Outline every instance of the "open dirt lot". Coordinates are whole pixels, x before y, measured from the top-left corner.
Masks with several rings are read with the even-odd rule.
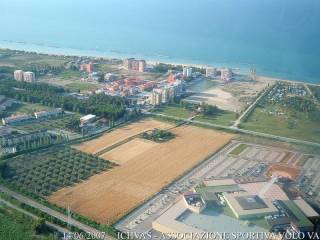
[[[175,139],[169,141],[164,143],[145,144],[143,140],[135,139],[116,148],[105,154],[105,158],[111,158],[115,161],[119,161],[121,164],[110,171],[94,176],[88,180],[73,187],[65,188],[55,193],[49,197],[49,201],[63,207],[70,206],[71,210],[102,223],[113,223],[137,206],[158,192],[164,187],[180,176],[188,170],[214,153],[232,139],[233,135],[211,130],[190,126],[181,126],[170,130],[176,135]],[[120,137],[124,130],[118,129],[111,133],[114,136],[113,141],[118,141],[125,136]],[[128,125],[127,129],[132,129],[136,126],[141,129],[145,129],[138,123]],[[131,154],[134,150],[136,144],[142,148],[132,155]],[[107,133],[105,144],[112,144],[113,142],[109,139]],[[156,121],[151,121],[159,127],[160,123]],[[129,130],[134,134],[138,130]],[[100,144],[98,148],[102,148],[104,144]],[[93,145],[91,151],[96,151]],[[85,148],[88,152],[89,145]]]
[[[105,134],[99,138],[89,141],[73,146],[79,150],[87,153],[94,154],[102,150],[131,137],[143,132],[157,128],[160,129],[167,129],[173,126],[169,123],[162,122],[150,119],[146,119],[127,125],[116,130]]]
[[[142,139],[137,138],[133,140],[120,146],[100,156],[101,157],[107,160],[109,160],[116,163],[120,165],[132,159],[150,149],[151,149],[159,144],[154,142]]]

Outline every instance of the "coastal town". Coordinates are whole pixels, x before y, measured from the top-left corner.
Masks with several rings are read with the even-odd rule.
[[[319,231],[320,195],[320,175],[318,171],[320,158],[320,85],[260,76],[255,68],[241,69],[227,67],[161,63],[131,58],[122,59],[53,55],[0,49],[0,204],[20,204],[19,210],[42,217],[58,239],[77,239],[73,232],[97,234],[95,239],[159,239],[162,235],[172,239],[201,239],[198,235],[222,232],[223,226],[229,226],[227,233],[243,233],[238,239],[246,239],[245,233],[255,232],[264,233],[262,239],[281,239],[299,233],[305,234]]]

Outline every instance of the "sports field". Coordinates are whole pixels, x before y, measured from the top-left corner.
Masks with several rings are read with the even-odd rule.
[[[84,150],[94,152],[100,149],[120,141],[124,141],[124,143],[103,154],[103,157],[120,164],[111,170],[95,176],[84,182],[71,187],[65,188],[60,190],[49,197],[49,201],[63,207],[70,206],[73,211],[88,217],[102,223],[106,223],[110,224],[115,222],[120,218],[159,191],[174,180],[211,155],[230,141],[233,135],[212,130],[205,129],[192,126],[182,126],[169,130],[177,136],[168,142],[162,143],[157,143],[137,138],[131,139],[126,142],[124,138],[129,138],[137,133],[154,126],[171,127],[171,125],[154,120],[146,120],[146,121],[131,124],[124,128],[119,129],[105,135],[100,141],[92,140],[90,144],[86,143],[76,147]],[[91,145],[93,141],[95,144]]]

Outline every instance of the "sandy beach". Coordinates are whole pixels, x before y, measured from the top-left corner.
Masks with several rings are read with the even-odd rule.
[[[51,47],[33,44],[28,45],[27,43],[20,44],[12,42],[0,42],[1,44],[0,49],[5,49],[15,51],[20,51],[28,53],[34,53],[47,55],[54,56],[76,56],[81,57],[85,56],[95,58],[101,58],[109,60],[112,59],[124,59],[130,57],[143,58],[140,56],[128,56],[124,54],[107,52],[105,53],[93,50],[90,51],[68,48]],[[173,60],[159,60],[144,58],[147,60],[147,64],[151,65],[155,65],[161,63],[167,64],[187,66],[200,68],[213,67],[218,67],[210,64],[201,63],[181,62]],[[268,82],[273,81],[284,81],[298,83],[320,86],[320,81],[317,83],[313,83],[305,82],[301,80],[295,80],[285,79],[267,76],[260,76],[256,76],[258,81]],[[242,71],[240,67],[229,66],[226,64],[218,64],[220,68],[228,67]],[[13,44],[14,47],[10,46]]]

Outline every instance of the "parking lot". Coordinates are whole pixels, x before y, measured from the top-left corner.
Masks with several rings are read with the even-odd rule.
[[[303,154],[278,148],[247,143],[243,143],[236,141],[232,141],[223,149],[202,163],[180,179],[162,191],[142,206],[137,209],[125,218],[120,221],[115,225],[118,230],[125,232],[145,232],[152,231],[151,222],[159,217],[163,212],[179,199],[180,195],[188,191],[200,183],[205,179],[234,178],[241,182],[260,179],[266,180],[265,172],[270,164],[283,162],[291,164],[296,164]],[[241,150],[234,150],[241,145],[244,145]]]

